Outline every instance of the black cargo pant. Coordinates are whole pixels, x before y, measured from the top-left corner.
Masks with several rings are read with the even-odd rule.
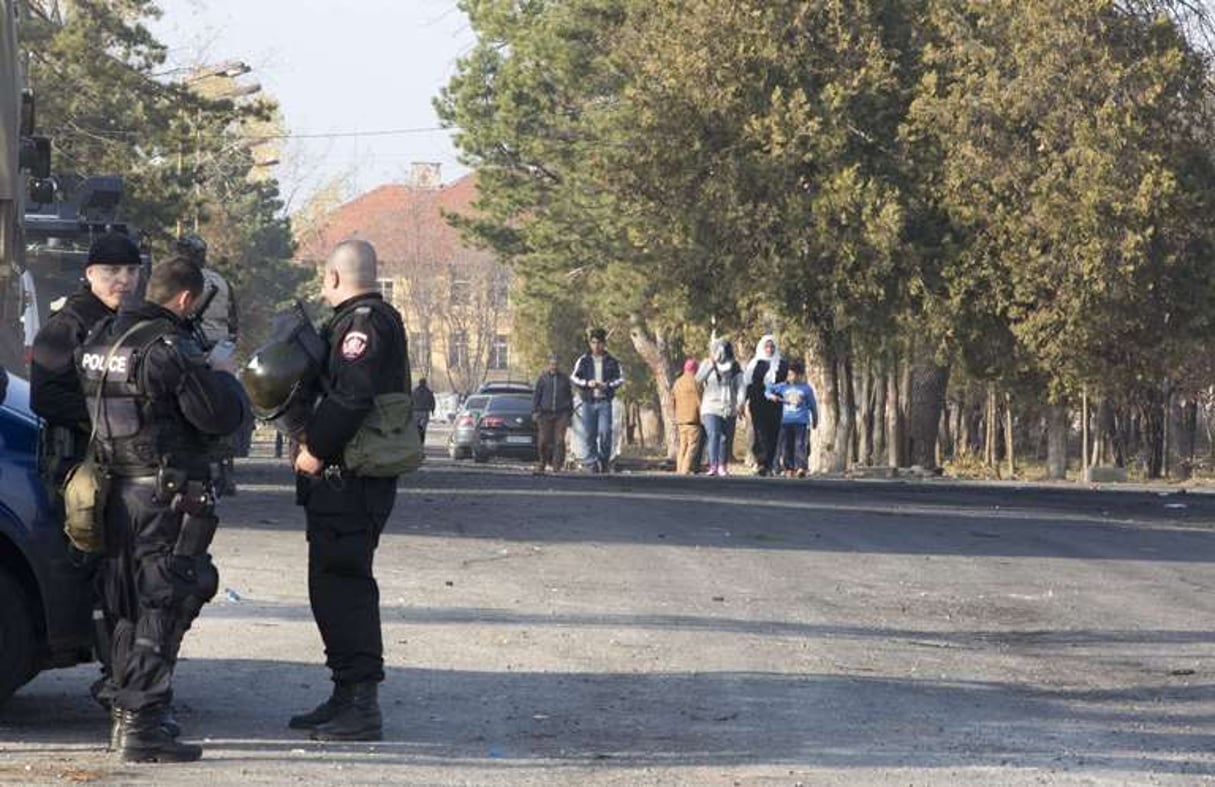
[[[308,584],[310,605],[325,648],[326,660],[334,681],[344,683],[379,682],[384,680],[379,588],[373,573],[374,554],[381,534],[395,502],[397,479],[356,477],[324,478],[299,475],[297,479],[297,500],[305,509],[308,546]]]
[[[763,400],[753,400],[750,404],[752,435],[752,454],[759,469],[772,470],[776,459],[783,409],[781,404]]]
[[[111,688],[115,705],[126,710],[137,710],[169,703],[172,699],[171,678],[183,635],[203,604],[213,596],[219,579],[208,556],[188,557],[174,555],[184,517],[159,500],[151,480],[115,478],[112,483],[106,507],[105,553],[100,579],[106,614],[114,623],[111,650]]]

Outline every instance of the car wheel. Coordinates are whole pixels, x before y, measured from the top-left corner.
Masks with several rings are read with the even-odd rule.
[[[36,631],[26,595],[18,582],[7,570],[0,568],[0,704],[4,701],[18,688],[32,678],[35,673],[34,662]]]
[[[477,451],[473,451],[473,458],[474,462],[482,464],[489,462],[489,455]]]

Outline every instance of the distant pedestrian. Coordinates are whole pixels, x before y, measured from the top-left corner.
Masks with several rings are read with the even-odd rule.
[[[424,445],[425,442],[427,427],[432,414],[436,408],[436,401],[432,390],[428,387],[427,379],[422,377],[412,393],[412,400],[414,420],[419,432],[420,438]]]
[[[805,477],[808,466],[808,431],[817,427],[818,413],[814,390],[804,378],[805,365],[801,360],[790,361],[786,382],[767,385],[768,398],[782,406],[782,422],[778,444],[779,460],[786,476]]]
[[[774,336],[769,334],[762,337],[757,346],[755,355],[747,365],[744,379],[746,390],[747,413],[751,420],[752,432],[751,450],[760,476],[770,475],[774,464],[782,419],[780,404],[769,401],[765,386],[782,382],[788,374],[788,364],[781,358]]]
[[[675,416],[679,439],[677,470],[678,474],[687,475],[692,474],[694,457],[699,453],[702,427],[700,421],[701,393],[696,377],[699,365],[695,359],[690,358],[685,361],[683,372],[674,384],[673,389]]]
[[[565,461],[565,438],[573,410],[573,393],[570,379],[558,370],[559,357],[550,353],[546,370],[538,377],[534,389],[532,409],[538,432],[538,457],[536,473],[544,473],[546,465],[554,471],[563,470]]]
[[[622,367],[618,360],[606,351],[606,330],[597,327],[589,333],[589,352],[578,358],[570,379],[572,384],[578,387],[582,401],[582,412],[586,449],[583,465],[588,472],[605,473],[609,471],[613,451],[612,430],[613,418],[612,407],[616,391],[624,382]]]
[[[725,340],[715,340],[711,345],[711,357],[702,362],[696,376],[696,381],[703,385],[700,413],[707,443],[710,475],[727,476],[736,424],[745,402],[745,389],[742,370],[735,358],[732,344]]]

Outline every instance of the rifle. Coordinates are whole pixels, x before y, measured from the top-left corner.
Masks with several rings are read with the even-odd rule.
[[[198,344],[201,350],[205,354],[214,346],[207,338],[202,328],[203,316],[218,293],[218,287],[212,283],[205,288],[204,292],[193,311],[186,317],[184,321],[187,328]]]

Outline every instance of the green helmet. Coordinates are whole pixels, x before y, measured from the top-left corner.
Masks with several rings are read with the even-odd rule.
[[[317,333],[298,302],[295,307],[276,316],[272,325],[270,340],[255,352],[242,372],[242,382],[249,396],[256,416],[265,421],[275,421],[291,410],[298,410],[300,404],[310,405],[307,399],[313,389],[313,383],[320,375],[327,352],[324,340]]]

